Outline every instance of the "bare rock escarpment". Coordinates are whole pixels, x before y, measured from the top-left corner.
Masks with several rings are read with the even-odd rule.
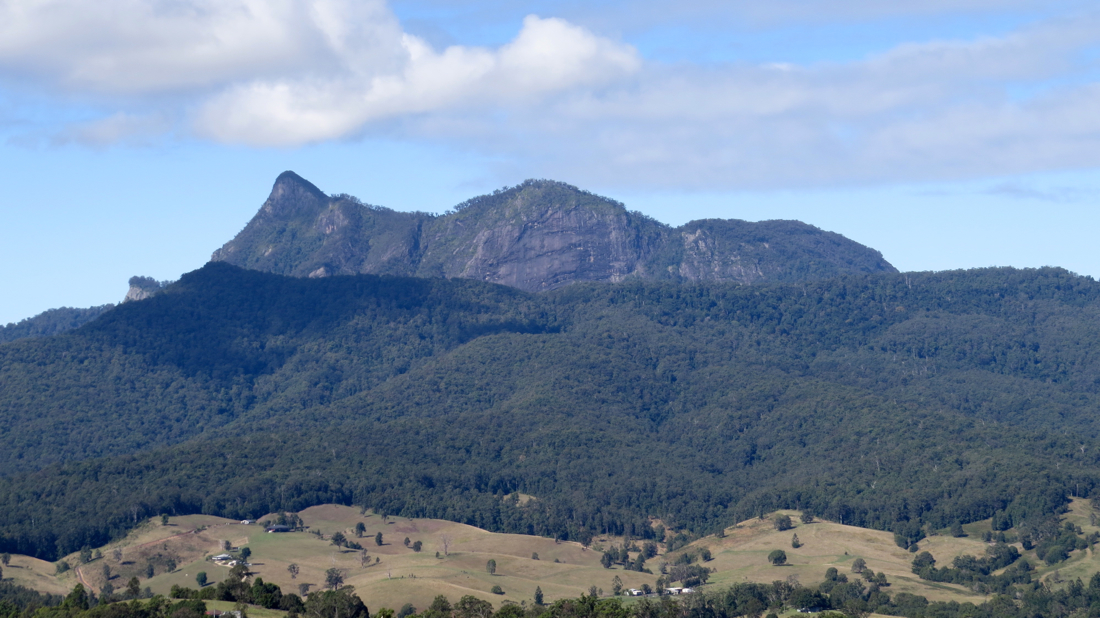
[[[535,180],[469,200],[444,215],[402,212],[369,205],[347,195],[329,196],[291,171],[277,178],[270,196],[244,230],[212,255],[212,259],[247,268],[292,276],[315,277],[361,273],[470,278],[503,284],[529,291],[550,290],[578,281],[618,282],[629,278],[750,283],[818,279],[853,273],[896,272],[880,253],[846,238],[797,221],[700,220],[674,228],[627,209],[623,204],[555,181]]]

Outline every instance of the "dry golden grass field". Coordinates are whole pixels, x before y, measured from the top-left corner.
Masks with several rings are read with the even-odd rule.
[[[599,548],[621,543],[621,539],[602,537],[589,550],[576,543],[521,535],[499,534],[447,521],[393,517],[384,522],[380,516],[351,507],[323,505],[299,513],[309,532],[267,533],[260,527],[211,516],[172,517],[166,527],[151,519],[124,538],[98,550],[101,557],[56,576],[56,564],[14,555],[3,577],[43,592],[66,593],[80,580],[97,591],[106,583],[104,566],[109,567],[112,585],[119,590],[134,575],[155,593],[166,594],[173,585],[196,588],[195,575],[202,570],[212,584],[222,580],[230,570],[209,560],[228,540],[233,548],[249,547],[254,575],[296,594],[303,583],[313,590],[324,585],[326,570],[335,567],[345,572],[345,584],[353,586],[372,612],[384,607],[396,609],[408,602],[423,610],[438,593],[454,601],[471,594],[499,606],[503,600],[532,603],[536,587],[541,587],[546,601],[581,595],[594,586],[609,594],[616,575],[627,588],[654,585],[659,565],[685,551],[711,550],[711,590],[744,581],[766,583],[791,577],[804,585],[817,585],[831,566],[853,579],[851,563],[862,557],[870,569],[887,574],[890,593],[908,592],[936,600],[980,603],[987,598],[960,586],[920,581],[909,569],[914,555],[894,545],[892,534],[819,520],[803,525],[794,511],[780,511],[791,516],[795,529],[775,531],[771,518],[748,520],[726,529],[725,537],[707,536],[676,552],[661,555],[646,562],[654,575],[601,567]],[[944,532],[921,541],[920,550],[931,552],[942,566],[960,554],[982,555],[987,547],[980,535],[990,529],[988,520],[964,526],[968,537],[954,538]],[[1100,557],[1090,551],[1079,551],[1060,565],[1046,566],[1030,552],[1024,552],[1044,579],[1056,586],[1079,577],[1085,581],[1100,569]],[[1065,517],[1088,533],[1096,530],[1087,500],[1075,500]],[[330,540],[335,531],[364,546],[365,553],[335,547]],[[765,556],[776,548],[787,552],[788,565],[773,567]],[[420,553],[404,545],[404,538],[423,543]],[[496,562],[496,574],[489,574],[485,566],[490,558]],[[71,566],[81,563],[78,554],[64,557]],[[361,539],[353,533],[358,522],[366,528]],[[796,533],[803,545],[796,550],[790,543]],[[287,569],[292,562],[300,567],[296,578]],[[383,534],[383,546],[374,542],[378,531]],[[504,594],[491,593],[492,586],[500,586]],[[151,563],[155,576],[146,577]]]

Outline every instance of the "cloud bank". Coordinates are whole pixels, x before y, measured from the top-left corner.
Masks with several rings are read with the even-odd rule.
[[[100,119],[57,129],[67,139],[98,144],[137,141],[142,132],[183,133],[222,143],[262,147],[286,147],[375,135],[441,142],[508,161],[515,173],[562,177],[603,186],[697,189],[764,189],[961,179],[1100,165],[1100,80],[1096,71],[1100,34],[1100,15],[1085,13],[1036,23],[1001,37],[909,42],[854,62],[801,65],[736,63],[670,65],[646,59],[632,46],[562,19],[529,15],[509,43],[493,48],[458,45],[437,49],[407,32],[384,1],[322,0],[10,0],[0,3],[0,77],[10,90],[47,94],[61,105],[90,105],[105,111]]]

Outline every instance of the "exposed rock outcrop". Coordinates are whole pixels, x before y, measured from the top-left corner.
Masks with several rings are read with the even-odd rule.
[[[330,196],[290,171],[279,176],[267,201],[242,232],[212,255],[212,259],[258,270],[303,277],[364,273],[469,278],[499,283],[530,291],[554,289],[578,281],[621,281],[633,277],[690,281],[728,281],[748,283],[826,278],[846,273],[896,272],[878,252],[838,235],[795,221],[701,220],[674,229],[626,208],[622,204],[556,181],[531,181],[467,201],[445,215],[401,212],[369,205],[347,195]]]

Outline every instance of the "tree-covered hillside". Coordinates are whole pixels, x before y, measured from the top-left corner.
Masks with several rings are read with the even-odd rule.
[[[47,557],[103,542],[149,514],[197,512],[246,517],[325,502],[363,505],[394,514],[447,518],[493,529],[582,539],[596,531],[650,535],[648,515],[698,533],[775,508],[801,508],[838,521],[906,532],[925,522],[941,527],[1000,514],[1017,523],[1053,512],[1072,494],[1088,495],[1100,476],[1094,411],[1100,403],[1100,284],[1057,269],[871,275],[784,286],[682,285],[647,282],[575,285],[539,296],[476,281],[368,276],[294,279],[211,263],[153,298],[120,306],[94,323],[61,336],[0,346],[0,471],[0,549]],[[523,506],[502,497],[515,491],[537,497]]]
[[[100,306],[87,308],[74,308],[64,307],[48,310],[37,315],[5,326],[0,326],[0,343],[7,343],[21,339],[44,337],[61,333],[79,327],[92,321],[115,306],[108,304]]]

